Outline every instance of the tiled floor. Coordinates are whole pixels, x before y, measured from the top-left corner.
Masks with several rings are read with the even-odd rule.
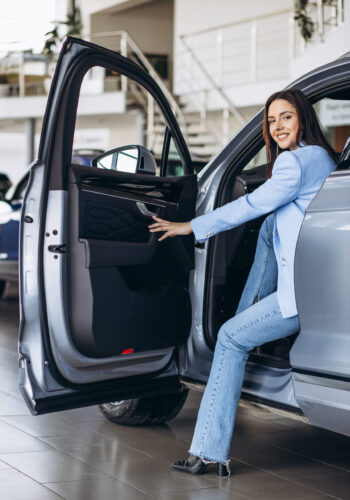
[[[68,411],[37,417],[31,416],[21,398],[17,384],[17,332],[18,324],[17,299],[15,289],[0,304],[0,375],[2,383],[0,389],[0,500],[50,500],[62,498],[72,500],[134,500],[147,499],[170,500],[216,500],[239,499],[293,500],[350,499],[350,440],[346,437],[315,428],[303,423],[256,410],[239,408],[236,431],[231,450],[233,476],[229,479],[217,479],[214,471],[199,477],[182,474],[171,469],[169,465],[172,461],[186,456],[200,398],[200,394],[192,393],[181,413],[168,425],[155,427],[131,428],[114,425],[106,420],[96,407]]]

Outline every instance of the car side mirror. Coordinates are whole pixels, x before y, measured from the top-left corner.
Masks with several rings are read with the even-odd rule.
[[[7,175],[3,173],[0,173],[0,200],[4,200],[6,194],[12,185],[12,183]]]
[[[152,153],[144,147],[139,145],[130,145],[117,148],[106,152],[93,159],[92,166],[116,171],[141,174],[156,175],[156,162]]]

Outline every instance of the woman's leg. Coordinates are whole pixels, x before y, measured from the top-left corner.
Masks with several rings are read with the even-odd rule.
[[[283,319],[277,301],[277,293],[275,292],[254,304],[229,320],[222,326],[219,332],[209,379],[202,399],[190,451],[191,455],[199,456],[210,461],[227,463],[229,450],[232,436],[236,412],[242,388],[245,366],[249,351],[258,345],[297,333],[299,329],[299,323],[298,316]]]
[[[257,244],[254,260],[237,309],[236,315],[251,306],[256,300],[260,300],[265,297],[271,294],[277,290],[277,263],[273,247],[273,239],[274,213],[266,217],[260,229]]]

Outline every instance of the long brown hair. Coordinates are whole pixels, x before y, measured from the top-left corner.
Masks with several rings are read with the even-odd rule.
[[[297,135],[297,145],[302,141],[307,145],[318,145],[324,148],[336,163],[338,159],[338,156],[325,137],[320,125],[318,118],[314,109],[311,104],[302,91],[296,88],[292,88],[274,93],[267,99],[264,111],[263,134],[266,146],[267,158],[267,178],[271,177],[274,163],[279,153],[283,151],[278,148],[277,144],[272,138],[269,131],[268,114],[269,108],[272,102],[278,99],[283,99],[287,101],[295,107],[297,113],[299,124],[299,129]]]

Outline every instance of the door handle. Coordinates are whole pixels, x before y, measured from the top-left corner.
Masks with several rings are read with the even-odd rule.
[[[145,204],[145,203],[138,201],[137,200],[136,205],[141,213],[142,213],[142,215],[150,217],[157,216],[158,216],[158,214],[149,210]]]

